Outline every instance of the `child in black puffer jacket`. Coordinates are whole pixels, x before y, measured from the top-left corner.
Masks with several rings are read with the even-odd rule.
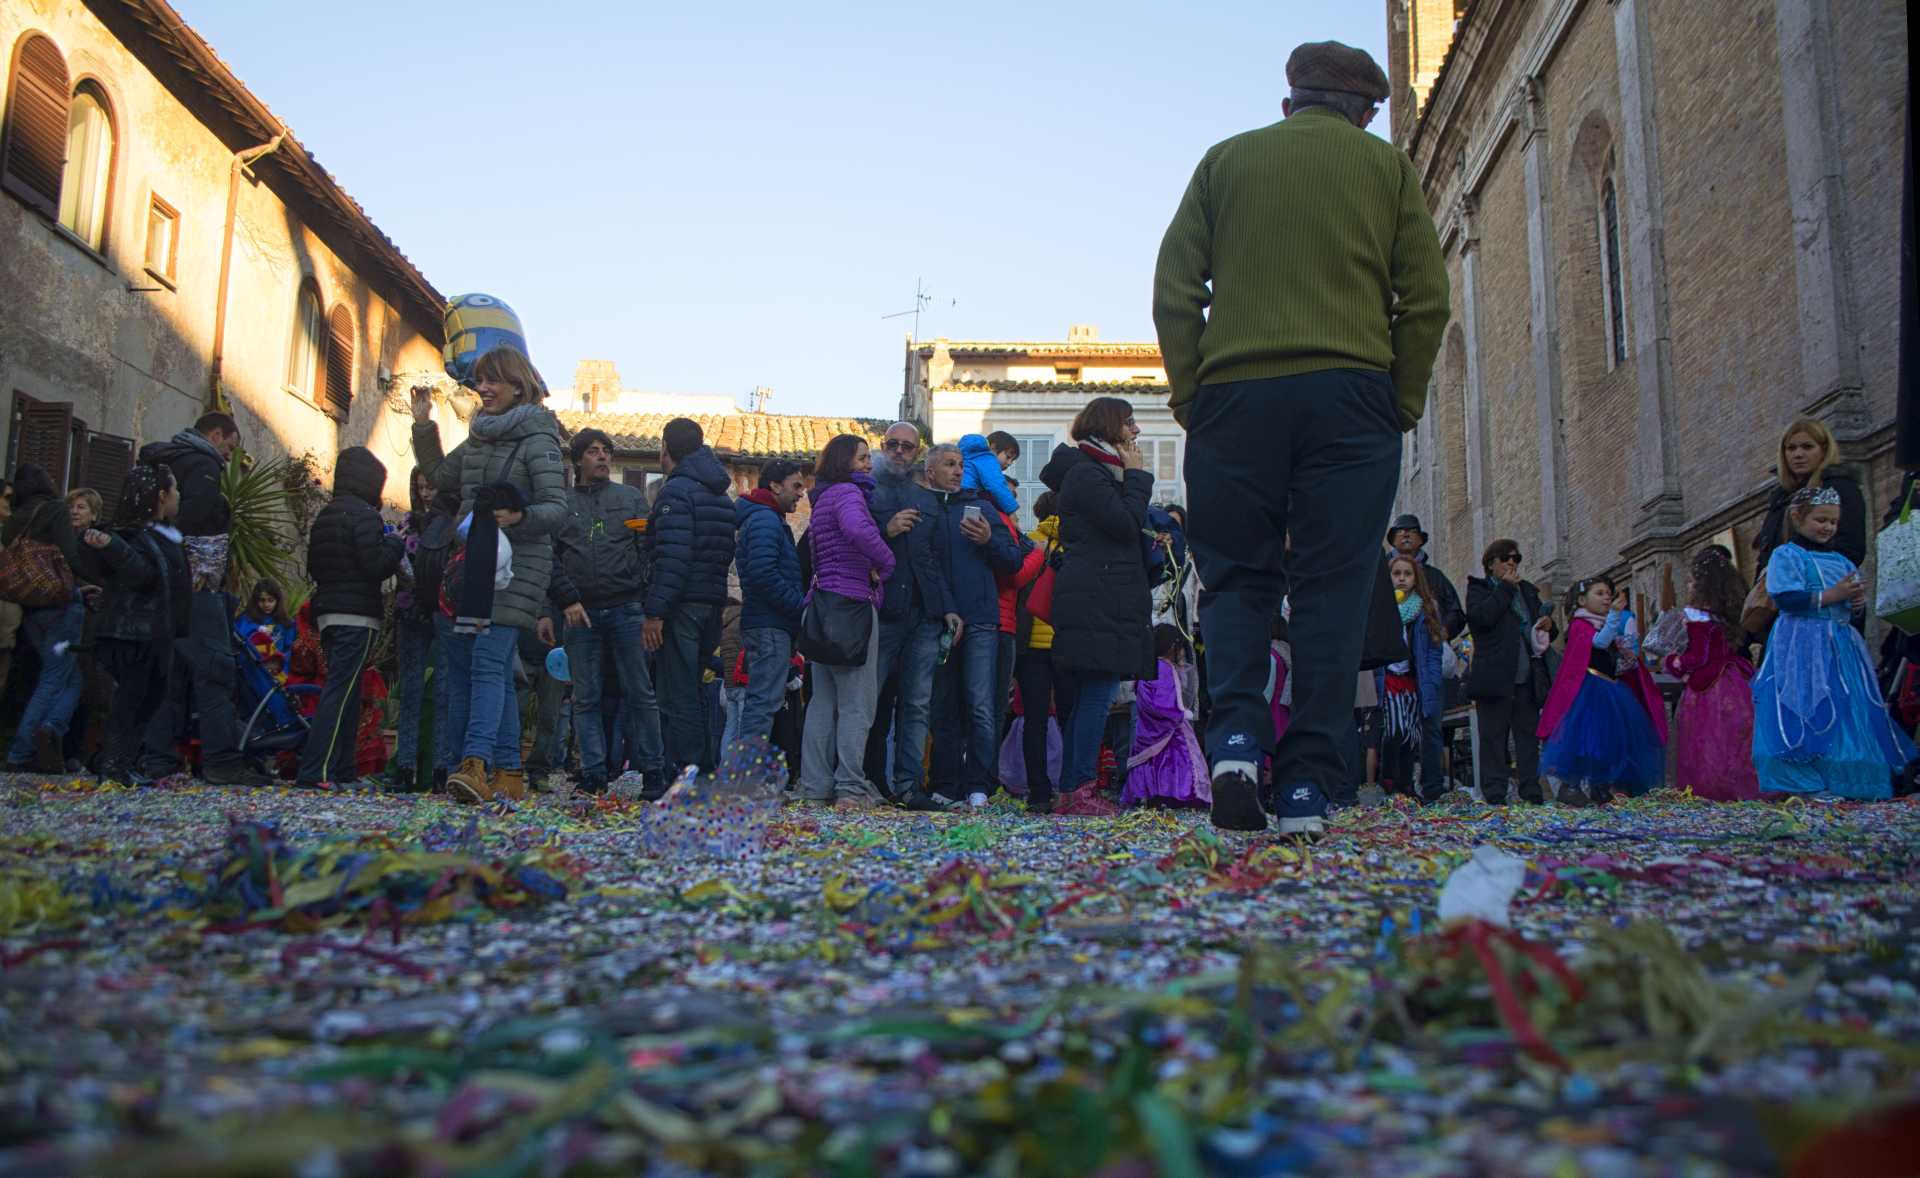
[[[333,497],[315,519],[310,532],[308,571],[316,584],[311,604],[328,672],[311,730],[301,753],[297,784],[311,787],[354,782],[361,677],[373,650],[384,612],[383,583],[398,572],[404,555],[404,541],[387,529],[379,510],[387,473],[379,459],[366,447],[350,447],[340,453],[335,466]]]

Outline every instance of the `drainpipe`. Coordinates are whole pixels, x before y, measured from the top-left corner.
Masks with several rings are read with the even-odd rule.
[[[231,262],[240,180],[252,162],[276,150],[285,138],[284,132],[265,143],[236,153],[231,163],[216,299],[216,310],[209,380],[212,410],[223,412],[232,412],[223,384],[224,342]]]

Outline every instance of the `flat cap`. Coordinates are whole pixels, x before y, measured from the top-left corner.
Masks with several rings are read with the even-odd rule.
[[[1290,55],[1285,70],[1288,83],[1291,87],[1352,93],[1378,103],[1389,98],[1390,88],[1386,75],[1366,51],[1334,40],[1301,44]]]

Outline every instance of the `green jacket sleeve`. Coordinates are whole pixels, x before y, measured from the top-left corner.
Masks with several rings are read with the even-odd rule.
[[[1434,224],[1413,164],[1402,155],[1400,204],[1389,273],[1394,293],[1390,332],[1393,354],[1392,376],[1403,430],[1412,430],[1425,411],[1427,389],[1435,360],[1450,314],[1450,283]]]
[[[1156,265],[1153,299],[1153,316],[1171,391],[1169,406],[1183,426],[1197,385],[1201,338],[1206,326],[1206,309],[1211,301],[1211,218],[1208,206],[1207,180],[1212,155],[1200,162],[1163,237]]]

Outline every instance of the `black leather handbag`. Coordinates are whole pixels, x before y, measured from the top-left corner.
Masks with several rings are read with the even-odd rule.
[[[866,660],[873,626],[873,607],[869,602],[822,589],[816,585],[804,609],[797,648],[804,657],[816,665],[839,667],[861,666]]]

